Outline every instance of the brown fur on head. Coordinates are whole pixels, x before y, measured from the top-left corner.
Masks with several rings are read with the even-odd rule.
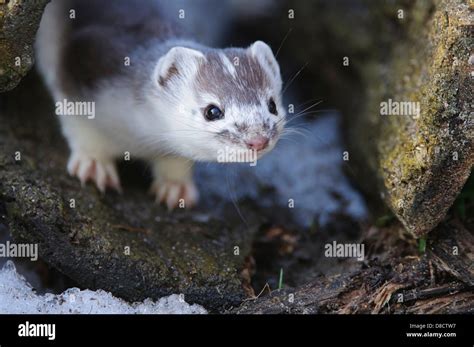
[[[281,89],[282,83],[278,64],[269,46],[258,40],[248,48],[212,49],[199,50],[183,47],[172,48],[156,65],[154,80],[160,93],[179,104],[179,113],[174,116],[189,129],[200,130],[207,140],[196,143],[192,150],[198,152],[195,159],[213,160],[217,151],[210,148],[229,146],[238,149],[252,148],[255,139],[268,142],[262,150],[262,154],[274,146],[283,127],[285,114],[281,100]],[[206,114],[211,107],[216,117],[210,119]]]

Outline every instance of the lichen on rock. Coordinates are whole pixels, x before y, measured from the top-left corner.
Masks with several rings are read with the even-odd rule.
[[[353,121],[361,124],[350,132],[352,144],[360,148],[365,148],[367,156],[371,157],[370,163],[379,180],[383,198],[404,225],[406,229],[419,236],[433,229],[444,217],[470,174],[474,161],[474,128],[472,72],[474,68],[469,62],[474,45],[474,15],[462,1],[453,0],[436,3],[416,2],[406,10],[405,17],[406,22],[401,25],[404,39],[394,43],[388,61],[377,61],[367,65],[362,71],[366,79],[367,99],[358,119]],[[420,115],[380,115],[380,104],[390,99],[399,102],[419,103]],[[356,132],[365,126],[372,135],[372,141],[367,142],[363,134]]]

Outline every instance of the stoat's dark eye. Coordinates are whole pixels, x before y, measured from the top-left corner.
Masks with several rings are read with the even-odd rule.
[[[222,110],[216,106],[211,104],[206,107],[204,111],[204,117],[209,121],[213,121],[218,120],[224,118],[224,114]]]
[[[273,98],[270,98],[269,102],[268,103],[268,108],[269,112],[275,115],[277,115],[278,114],[276,105]]]

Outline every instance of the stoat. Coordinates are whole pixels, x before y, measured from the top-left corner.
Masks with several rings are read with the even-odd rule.
[[[107,188],[121,189],[115,161],[126,153],[149,162],[153,170],[154,180],[152,187],[158,201],[173,209],[181,200],[189,207],[197,203],[198,193],[192,178],[192,161],[217,161],[220,149],[225,148],[229,151],[253,150],[259,157],[273,148],[283,129],[286,118],[281,96],[282,83],[279,65],[270,47],[262,41],[257,41],[246,48],[210,48],[199,43],[199,39],[180,30],[178,13],[169,13],[160,1],[103,0],[53,0],[46,8],[38,33],[36,45],[37,66],[55,102],[92,103],[95,115],[57,115],[71,152],[67,167],[69,174],[77,176],[82,183],[92,180],[103,193]]]

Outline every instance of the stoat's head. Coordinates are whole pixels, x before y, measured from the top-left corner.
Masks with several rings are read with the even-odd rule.
[[[166,128],[169,133],[168,138],[173,144],[176,153],[196,160],[217,161],[222,151],[241,153],[248,151],[260,156],[272,149],[276,143],[283,129],[285,120],[285,111],[282,105],[281,94],[282,83],[279,66],[269,46],[260,40],[245,49],[206,50],[202,52],[197,50],[183,47],[175,47],[159,60],[155,70],[154,79],[157,90],[156,97],[166,104]]]

